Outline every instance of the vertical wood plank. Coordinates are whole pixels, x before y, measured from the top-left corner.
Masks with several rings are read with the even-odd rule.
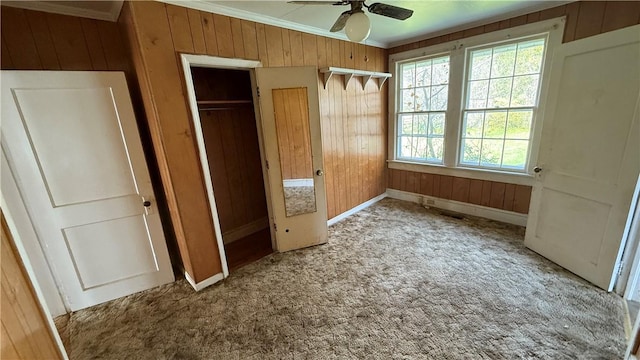
[[[265,68],[266,67],[270,66],[268,56],[267,41],[266,43],[265,24],[256,23],[256,34],[259,58]]]
[[[234,53],[235,58],[245,58],[245,52],[243,39],[242,28],[242,20],[235,18],[230,18],[231,31]]]
[[[546,20],[558,17],[564,16],[566,11],[566,5],[561,5],[563,6],[558,6],[540,11],[540,20]]]
[[[37,50],[43,69],[52,70],[59,70],[60,66],[55,48],[53,42],[47,19],[46,13],[35,11],[25,11],[28,22],[31,29]],[[14,36],[14,33],[8,33],[7,36]],[[5,8],[1,9],[4,13]],[[100,45],[99,40],[97,45]]]
[[[231,29],[230,18],[226,16],[217,14],[213,14],[213,19],[216,37],[218,45],[218,52],[219,56],[226,57],[234,58],[234,50],[233,39]]]
[[[218,44],[216,35],[215,31],[215,27],[212,14],[204,12],[200,12],[201,21],[205,42],[206,50],[208,55],[215,56],[219,55],[218,48]]]
[[[304,65],[304,53],[302,39],[302,33],[297,31],[289,30],[289,34],[291,51],[291,60],[292,66],[300,66]]]
[[[502,208],[504,202],[505,188],[505,183],[497,182],[493,182],[491,186],[490,202],[489,206],[493,208]]]
[[[167,3],[166,8],[167,15],[169,22],[174,49],[179,52],[186,52],[190,53],[194,52],[194,46],[191,34],[191,28],[189,22],[188,13],[186,8],[173,5]]]
[[[529,210],[530,201],[531,195],[531,187],[522,185],[516,185],[514,200],[513,211],[520,213],[527,214]]]
[[[316,40],[316,36],[311,34],[303,33],[302,35],[303,55],[304,61],[304,65],[313,66],[317,66],[318,62],[317,45]]]
[[[97,25],[100,38],[109,70],[119,70],[127,72],[130,67],[130,55],[125,49],[122,40],[122,36],[119,28],[116,23],[102,21],[98,21]]]
[[[432,196],[434,195],[433,186],[433,174],[424,173],[422,175],[421,173],[420,189],[420,193],[428,196]]]
[[[317,48],[318,60],[317,66],[320,68],[329,66],[327,64],[326,39],[326,38],[321,36],[317,36],[316,39]]]
[[[576,1],[566,5],[566,20],[564,34],[563,39],[563,43],[566,43],[575,40],[575,36],[576,28],[578,21],[578,17],[580,9],[580,2]]]
[[[636,1],[607,1],[603,17],[602,32],[606,32],[611,31],[625,27],[634,25],[639,23],[640,19],[640,2]]]
[[[92,70],[108,70],[108,66],[100,38],[99,32],[95,21],[87,19],[81,19],[81,24],[92,65]]]
[[[242,33],[244,46],[245,56],[248,59],[255,60],[259,59],[258,47],[257,43],[256,30],[256,23],[244,20],[243,20],[241,21],[242,27]]]
[[[469,198],[470,183],[470,179],[457,177],[453,177],[453,182],[452,194],[451,198],[452,200],[464,202],[468,202]]]
[[[483,181],[481,180],[475,179],[471,179],[469,185],[469,193],[468,202],[472,204],[480,205],[482,204],[483,190]]]
[[[491,199],[491,195],[492,181],[483,180],[483,184],[482,189],[482,193],[480,205],[489,207],[490,205]]]
[[[433,174],[432,176],[433,184],[433,196],[438,197],[440,197],[440,190],[441,178],[442,176],[437,174]]]
[[[91,60],[82,29],[80,18],[66,16],[54,14],[47,14],[48,21],[50,26],[52,37],[62,70],[84,70],[92,68]]]
[[[505,188],[504,199],[502,209],[509,211],[512,211],[513,209],[516,185],[512,184],[506,184]]]
[[[7,51],[16,69],[21,70],[37,70],[42,69],[42,65],[31,30],[29,27],[24,10],[4,6],[2,9],[2,18],[0,31],[2,34]]]
[[[268,61],[270,67],[280,67],[284,66],[284,57],[283,50],[282,33],[281,29],[275,26],[265,25],[265,31]]]
[[[282,42],[283,52],[283,56],[284,66],[292,66],[291,49],[289,30],[287,29],[281,29]],[[329,105],[327,104],[326,103],[325,107]]]
[[[441,175],[439,197],[445,199],[451,199],[453,187],[453,178],[454,177],[450,176]]]
[[[4,38],[2,38],[1,45],[2,46],[0,52],[1,59],[0,62],[0,67],[3,69],[14,69],[14,66],[15,67],[11,58],[6,44]]]
[[[416,173],[412,171],[408,171],[406,175],[406,181],[405,188],[402,190],[409,192],[417,192],[415,191],[416,179]]]
[[[527,15],[523,15],[521,16],[515,17],[510,19],[509,21],[510,27],[514,27],[526,24],[527,22]]]
[[[575,31],[575,40],[584,38],[595,35],[600,33],[602,28],[604,11],[606,5],[606,1],[587,1],[583,2],[580,2],[580,9],[578,15],[578,20]]]
[[[187,9],[187,14],[190,28],[191,36],[193,44],[194,52],[198,54],[206,54],[207,50],[205,40],[202,24],[199,11],[192,9]]]
[[[392,187],[393,189],[402,190],[402,182],[401,180],[402,170],[394,169],[391,175],[392,178],[391,183],[392,181]]]

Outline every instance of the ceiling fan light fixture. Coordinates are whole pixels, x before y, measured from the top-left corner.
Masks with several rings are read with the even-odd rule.
[[[348,38],[353,42],[361,42],[367,39],[370,33],[370,21],[367,15],[363,11],[359,11],[352,14],[347,20],[345,27],[345,32]]]

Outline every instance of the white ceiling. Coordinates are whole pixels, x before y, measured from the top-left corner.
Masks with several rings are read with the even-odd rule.
[[[405,21],[401,21],[374,14],[368,14],[371,21],[371,34],[365,44],[387,48],[468,28],[561,5],[570,2],[562,0],[480,0],[424,0],[420,1],[388,0],[368,0],[367,5],[378,1],[414,10],[413,16]],[[247,1],[243,0],[229,1],[195,0],[159,0],[165,2],[282,27],[347,40],[343,32],[332,33],[328,31],[341,13],[349,9],[349,6],[315,5],[304,5],[290,4],[285,0],[277,0]],[[91,1],[3,1],[2,5],[6,5],[112,21],[116,21],[122,5],[122,0],[108,1],[97,0]]]

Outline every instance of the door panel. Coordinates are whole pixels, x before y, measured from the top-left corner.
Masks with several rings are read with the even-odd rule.
[[[638,126],[638,104],[640,100],[640,25],[561,45],[554,55],[548,106],[545,113],[543,134],[538,165],[543,170],[538,175],[534,184],[525,240],[526,246],[600,287],[611,291],[616,263],[620,256],[621,240],[640,165],[640,130]]]
[[[327,242],[327,212],[323,171],[318,90],[318,75],[316,67],[288,67],[286,68],[256,68],[256,78],[259,91],[260,106],[267,160],[269,164],[269,181],[271,188],[274,223],[276,227],[276,250],[285,251],[321,244]]]
[[[2,142],[11,170],[16,178],[21,195],[68,310],[73,311],[169,282],[174,280],[163,232],[154,202],[153,192],[123,73],[81,72],[38,72],[2,71]]]

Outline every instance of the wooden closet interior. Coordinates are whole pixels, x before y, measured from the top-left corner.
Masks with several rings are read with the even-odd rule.
[[[238,268],[272,253],[272,242],[269,229],[268,214],[258,137],[258,133],[253,101],[251,80],[249,71],[243,70],[192,67],[192,75],[204,139],[215,199],[229,270],[232,272]]]

